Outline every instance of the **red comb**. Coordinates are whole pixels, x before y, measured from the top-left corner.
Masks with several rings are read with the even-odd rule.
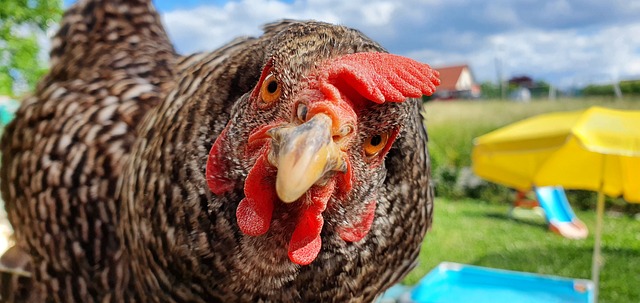
[[[377,103],[392,102],[401,102],[410,96],[415,98],[434,93],[436,86],[440,84],[439,73],[428,65],[405,57],[384,53],[355,53],[342,56],[328,62],[321,70],[322,80],[320,78],[323,88],[333,90],[325,84],[335,84],[337,79],[343,81],[354,89],[365,98]]]

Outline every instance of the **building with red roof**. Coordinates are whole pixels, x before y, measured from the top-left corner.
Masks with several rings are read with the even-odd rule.
[[[468,99],[479,98],[481,93],[480,85],[476,83],[473,75],[468,65],[461,65],[442,67],[436,67],[435,69],[439,71],[441,83],[438,87],[434,95],[433,94],[434,99]]]

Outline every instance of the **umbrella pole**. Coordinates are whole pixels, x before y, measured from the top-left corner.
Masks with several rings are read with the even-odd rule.
[[[602,188],[598,191],[597,212],[596,222],[595,239],[594,248],[593,252],[592,261],[592,280],[594,284],[594,294],[595,302],[599,301],[598,300],[599,280],[600,269],[602,265],[601,246],[602,230],[604,211],[604,195],[603,190]]]

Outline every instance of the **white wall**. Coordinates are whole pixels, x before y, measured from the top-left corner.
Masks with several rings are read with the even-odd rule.
[[[464,68],[461,73],[459,78],[456,84],[456,90],[460,91],[465,90],[471,90],[473,84],[474,84],[471,73],[470,72],[468,68]]]

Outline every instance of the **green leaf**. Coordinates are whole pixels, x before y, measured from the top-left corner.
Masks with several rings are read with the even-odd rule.
[[[42,47],[38,42],[37,37],[44,37],[49,26],[58,22],[62,14],[62,0],[2,0],[0,7],[0,95],[14,95],[13,88],[14,84],[18,78],[25,81],[29,89],[33,89],[38,81],[46,72],[46,65],[39,57]]]

